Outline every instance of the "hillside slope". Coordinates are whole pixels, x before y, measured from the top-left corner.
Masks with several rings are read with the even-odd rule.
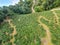
[[[5,20],[4,24],[0,26],[0,44],[3,45],[60,45],[60,10],[52,10],[50,11],[46,11],[38,13],[29,14],[21,15],[16,15],[13,17],[11,18],[13,19],[9,19]]]

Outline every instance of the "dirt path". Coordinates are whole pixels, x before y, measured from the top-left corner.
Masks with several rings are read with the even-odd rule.
[[[52,45],[51,38],[51,34],[48,26],[40,21],[41,18],[45,19],[47,21],[51,21],[42,16],[41,15],[38,19],[39,25],[41,25],[44,29],[46,32],[46,37],[42,38],[41,37],[41,41],[42,45]]]
[[[59,18],[56,13],[55,10],[60,10],[60,7],[59,9],[51,10],[55,16],[54,17],[56,24],[59,25]]]
[[[34,7],[36,2],[35,0],[32,0],[32,4],[33,2],[31,9],[33,14],[34,13],[35,13]]]
[[[7,19],[7,21],[9,24],[12,29],[13,27],[13,33],[9,35],[13,36],[11,37],[13,38],[9,41],[13,44],[11,45],[16,45],[14,44],[15,38],[14,36],[17,34],[16,30],[16,26],[14,26],[14,25],[11,21],[11,19]]]

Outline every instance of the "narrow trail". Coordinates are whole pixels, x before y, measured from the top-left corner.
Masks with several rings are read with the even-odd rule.
[[[55,16],[54,17],[55,20],[57,25],[59,25],[59,18],[56,13],[55,10],[58,10],[56,9],[54,10],[51,10]]]
[[[33,3],[31,9],[32,9],[32,13],[35,13],[34,6],[35,6],[35,2],[37,1],[33,0]]]
[[[41,17],[42,18],[50,22],[51,21],[42,16],[39,16],[38,21],[40,26],[41,25],[43,27],[46,32],[46,37],[41,38],[41,42],[42,44],[40,45],[52,45],[51,38],[51,34],[49,30],[50,30],[48,26],[40,21]]]
[[[13,44],[11,45],[15,45],[14,40],[15,42],[15,37],[13,37],[17,34],[16,27],[17,26],[13,26],[15,25],[11,22],[11,19],[7,19],[7,21],[9,24],[12,29],[13,27],[13,31],[12,34],[10,34],[12,37],[13,38],[9,41]]]

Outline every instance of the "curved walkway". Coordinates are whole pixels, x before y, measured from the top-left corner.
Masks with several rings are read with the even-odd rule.
[[[51,21],[42,16],[39,16],[38,19],[39,25],[41,25],[44,29],[46,32],[46,36],[42,38],[41,37],[41,42],[42,44],[40,45],[52,45],[51,39],[51,35],[49,27],[45,24],[40,21],[41,18],[45,19],[45,20],[50,22]]]
[[[60,7],[59,9],[55,9],[51,10],[55,16],[54,17],[55,20],[57,25],[59,25],[59,18],[56,13],[55,10],[60,10]]]
[[[7,21],[9,24],[12,29],[13,27],[13,33],[9,35],[13,36],[11,37],[13,38],[9,41],[13,44],[11,45],[16,45],[14,44],[15,38],[14,36],[17,34],[16,27],[17,26],[13,26],[15,25],[11,22],[11,19],[7,19]]]

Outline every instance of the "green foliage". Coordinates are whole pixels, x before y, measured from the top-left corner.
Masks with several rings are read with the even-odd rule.
[[[2,10],[0,10],[0,23],[3,22],[4,16],[4,12],[3,14]]]
[[[27,6],[30,6],[28,8],[32,8],[32,5],[34,4],[34,7],[33,8],[34,8],[36,12],[40,12],[45,10],[49,10],[53,8],[58,7],[60,6],[60,1],[58,0],[35,0],[35,3],[35,4],[33,2],[34,0],[26,0],[19,3],[20,4],[23,5],[25,1],[25,6],[27,3]],[[21,3],[22,3],[23,4],[21,4]],[[31,9],[31,10],[32,10],[32,9]]]
[[[14,12],[7,7],[6,6],[2,6],[4,7],[0,8],[0,23],[3,22],[3,21],[8,15],[10,17],[14,15]]]
[[[21,14],[26,14],[31,13],[30,7],[29,9],[27,5],[28,4],[23,3],[25,4],[21,5],[18,4],[14,6],[9,6],[9,10],[10,8],[14,13]]]
[[[16,25],[17,35],[13,36],[15,37],[15,42],[13,42],[17,45],[17,44],[20,45],[40,45],[41,43],[41,38],[45,37],[46,36],[46,32],[43,27],[39,25],[38,21],[37,21],[39,16],[43,16],[52,22],[47,23],[49,22],[47,21],[46,20],[42,18],[41,21],[42,23],[46,24],[49,28],[51,33],[52,39],[52,43],[56,45],[60,45],[60,23],[59,26],[54,23],[54,16],[52,12],[50,11],[40,12],[42,11],[47,10],[49,10],[55,7],[56,7],[60,6],[59,3],[60,5],[60,1],[58,0],[36,0],[35,5],[34,7],[35,11],[41,13],[35,13],[29,14],[27,13],[31,13],[31,8],[33,3],[32,0],[26,0],[24,1],[20,0],[22,1],[17,4],[13,6],[11,5],[8,7],[4,6],[1,8],[0,9],[0,23],[4,21],[3,20],[8,16],[10,17],[10,16],[14,18],[11,18],[13,23]],[[10,26],[9,24],[4,22],[4,24],[2,25],[0,25],[0,44],[2,45],[2,41],[5,45],[12,45],[11,42],[8,41],[10,41],[12,37],[10,35],[13,31],[13,30]],[[58,16],[60,21],[60,11],[56,11],[56,12]],[[8,35],[6,35],[6,32],[8,32]],[[37,42],[34,42],[35,41]]]
[[[4,43],[4,45],[11,45],[11,43],[9,42],[11,38],[12,39],[12,37],[10,35],[14,31],[11,28],[9,28],[10,27],[8,23],[4,23],[4,24],[0,25],[0,28],[1,30],[0,30],[0,41],[2,42],[0,43],[2,45],[2,43]],[[6,33],[8,33],[8,35]],[[9,27],[7,28],[7,27]]]
[[[18,5],[19,6],[15,5],[20,8],[19,9],[20,11],[19,10],[20,14],[26,14],[31,13],[31,10],[30,5],[31,7],[30,1],[27,2],[26,0],[24,1],[20,1]]]
[[[34,7],[38,9],[34,9],[36,10],[40,10],[41,11],[42,9],[42,11],[47,10],[51,10],[49,9],[55,8],[60,6],[60,1],[58,0],[39,0],[39,2],[37,2],[37,6],[35,2],[35,5],[36,7]],[[40,7],[39,9],[38,7],[38,5]],[[40,12],[38,11],[36,11],[38,12]]]
[[[35,6],[35,8],[34,8],[36,12],[40,12],[44,10],[43,6]]]
[[[40,12],[40,13],[24,14],[24,15],[14,15],[14,17],[12,18],[12,21],[14,23],[14,25],[16,25],[16,31],[17,31],[17,35],[14,36],[15,37],[15,42],[14,43],[17,45],[18,44],[18,45],[41,45],[41,38],[42,38],[46,36],[46,32],[43,27],[40,25],[39,24],[38,21],[37,21],[39,16],[42,16],[48,19],[48,20],[50,20],[51,22],[46,21],[45,19],[41,18],[41,22],[47,25],[49,28],[51,33],[52,42],[54,45],[60,45],[60,28],[59,28],[60,26],[56,25],[54,22],[54,17],[55,15],[51,11],[44,11],[44,12]],[[5,41],[5,45],[9,45],[10,44],[11,45],[11,43],[8,40],[8,39],[10,40],[11,39],[11,36],[8,35],[8,36],[6,36],[6,34],[4,35],[4,32],[8,32],[8,34],[11,34],[12,33],[13,29],[9,28],[10,26],[8,23],[5,23],[3,25],[1,25],[0,32],[2,32],[0,33],[0,37],[4,37],[2,39],[0,38],[0,40]],[[58,17],[59,16],[60,17],[59,13],[60,14],[60,11],[56,11]],[[54,28],[54,26],[56,27]],[[36,41],[36,43],[34,41]],[[60,18],[59,19],[60,20]],[[55,29],[55,28],[57,28]],[[60,24],[59,24],[60,25]],[[3,35],[3,36],[2,36]],[[8,38],[7,37],[8,37]],[[6,43],[7,42],[7,43]]]

